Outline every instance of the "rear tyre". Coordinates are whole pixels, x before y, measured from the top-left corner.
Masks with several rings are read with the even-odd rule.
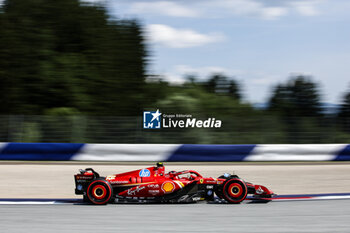
[[[240,180],[242,179],[232,178],[234,179],[227,180],[224,184],[222,192],[222,195],[223,197],[228,203],[237,204],[241,202],[246,198],[247,194],[247,187],[244,181]]]
[[[108,202],[112,200],[113,194],[113,190],[111,184],[107,181],[103,179],[96,179],[90,183],[87,189],[87,198],[91,203],[101,205],[107,204]]]

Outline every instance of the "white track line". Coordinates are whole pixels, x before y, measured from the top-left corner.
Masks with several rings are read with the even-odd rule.
[[[35,205],[48,204],[52,205],[50,204],[59,204],[61,203],[57,203],[54,201],[41,201],[43,202],[35,201],[0,201],[0,205]]]
[[[322,199],[320,200],[324,199],[326,200],[337,199],[350,199],[350,195],[342,195],[340,196],[324,196],[314,197],[311,199]]]

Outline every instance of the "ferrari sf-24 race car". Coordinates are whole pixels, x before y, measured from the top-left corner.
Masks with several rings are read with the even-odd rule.
[[[85,202],[101,205],[109,203],[126,203],[130,202],[151,203],[189,203],[204,200],[210,201],[214,200],[214,193],[220,199],[227,203],[237,204],[242,202],[247,196],[247,194],[252,194],[258,198],[270,198],[275,194],[263,185],[255,185],[245,181],[237,176],[226,173],[218,178],[207,178],[192,170],[178,171],[171,171],[165,174],[165,169],[162,163],[157,163],[156,166],[108,176],[102,177],[90,167],[80,171],[80,173],[75,175],[75,194],[79,195],[83,195]]]

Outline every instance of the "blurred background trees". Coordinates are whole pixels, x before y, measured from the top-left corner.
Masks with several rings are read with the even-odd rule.
[[[186,77],[187,81],[182,84],[170,84],[161,77],[147,75],[147,65],[150,60],[149,49],[145,44],[142,24],[136,20],[122,20],[110,17],[103,5],[94,5],[75,0],[4,0],[0,12],[0,141],[49,142],[99,142],[130,143],[299,143],[322,143],[347,142],[350,138],[350,93],[345,94],[343,102],[339,110],[327,112],[321,100],[322,94],[318,83],[308,76],[293,76],[285,83],[275,84],[266,107],[258,108],[244,101],[242,84],[234,78],[221,73],[209,74],[206,80],[200,79],[194,75]],[[189,114],[202,119],[214,117],[223,121],[222,129],[164,129],[157,131],[142,130],[142,110],[154,110],[158,108],[163,112]]]
[[[276,86],[273,90],[272,95],[269,102],[269,109],[285,116],[306,117],[317,117],[321,115],[322,108],[320,98],[320,92],[317,83],[313,82],[310,77],[304,76],[298,76],[294,77],[292,76],[286,84],[280,84]]]
[[[32,0],[28,1],[14,0],[8,0],[3,3],[0,28],[0,71],[0,85],[3,90],[0,99],[3,104],[0,113],[5,114],[44,114],[47,109],[51,108],[68,107],[73,108],[82,113],[96,115],[136,115],[141,111],[143,99],[141,95],[145,85],[145,69],[147,57],[142,35],[141,27],[137,21],[131,20],[126,21],[110,19],[105,10],[102,6],[85,5],[76,0]]]
[[[350,92],[346,94],[345,94],[343,98],[343,101],[340,108],[338,115],[338,121],[340,125],[340,126],[345,132],[350,133]]]
[[[312,81],[311,77],[303,76],[293,76],[284,84],[279,84],[273,89],[271,97],[269,101],[268,110],[280,116],[280,119],[285,127],[285,134],[288,141],[291,140],[297,143],[306,141],[302,136],[305,132],[320,132],[320,136],[317,140],[322,140],[322,127],[324,127],[322,119],[322,105],[320,99],[321,94],[316,83]]]

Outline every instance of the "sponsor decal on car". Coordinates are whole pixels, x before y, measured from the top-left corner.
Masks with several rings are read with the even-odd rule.
[[[138,186],[134,189],[129,189],[127,192],[128,195],[134,195],[144,189],[145,189],[145,186]]]
[[[146,186],[149,188],[159,188],[159,185],[157,184],[150,184]]]
[[[79,190],[79,191],[83,190],[83,186],[80,184],[77,185],[77,190]]]
[[[116,176],[114,175],[110,175],[106,177],[106,180],[111,180],[116,178]]]
[[[75,182],[80,183],[86,183],[90,181],[86,180],[78,180]]]
[[[159,194],[160,190],[149,190],[148,192],[153,195],[155,195]]]
[[[172,182],[164,182],[162,185],[161,189],[166,193],[168,193],[174,191],[175,187],[174,183]]]
[[[80,180],[88,180],[94,178],[91,176],[77,176],[77,179]]]
[[[151,174],[149,170],[147,169],[143,169],[139,172],[139,176],[142,177],[150,177]]]
[[[125,184],[129,183],[129,181],[123,180],[114,180],[113,182],[113,180],[109,182],[112,184]]]
[[[214,181],[214,179],[212,180],[207,179],[206,182],[207,183],[209,183],[216,184],[217,182],[216,178]]]
[[[265,192],[264,191],[261,187],[260,185],[259,187],[256,191],[257,194],[261,194]]]

